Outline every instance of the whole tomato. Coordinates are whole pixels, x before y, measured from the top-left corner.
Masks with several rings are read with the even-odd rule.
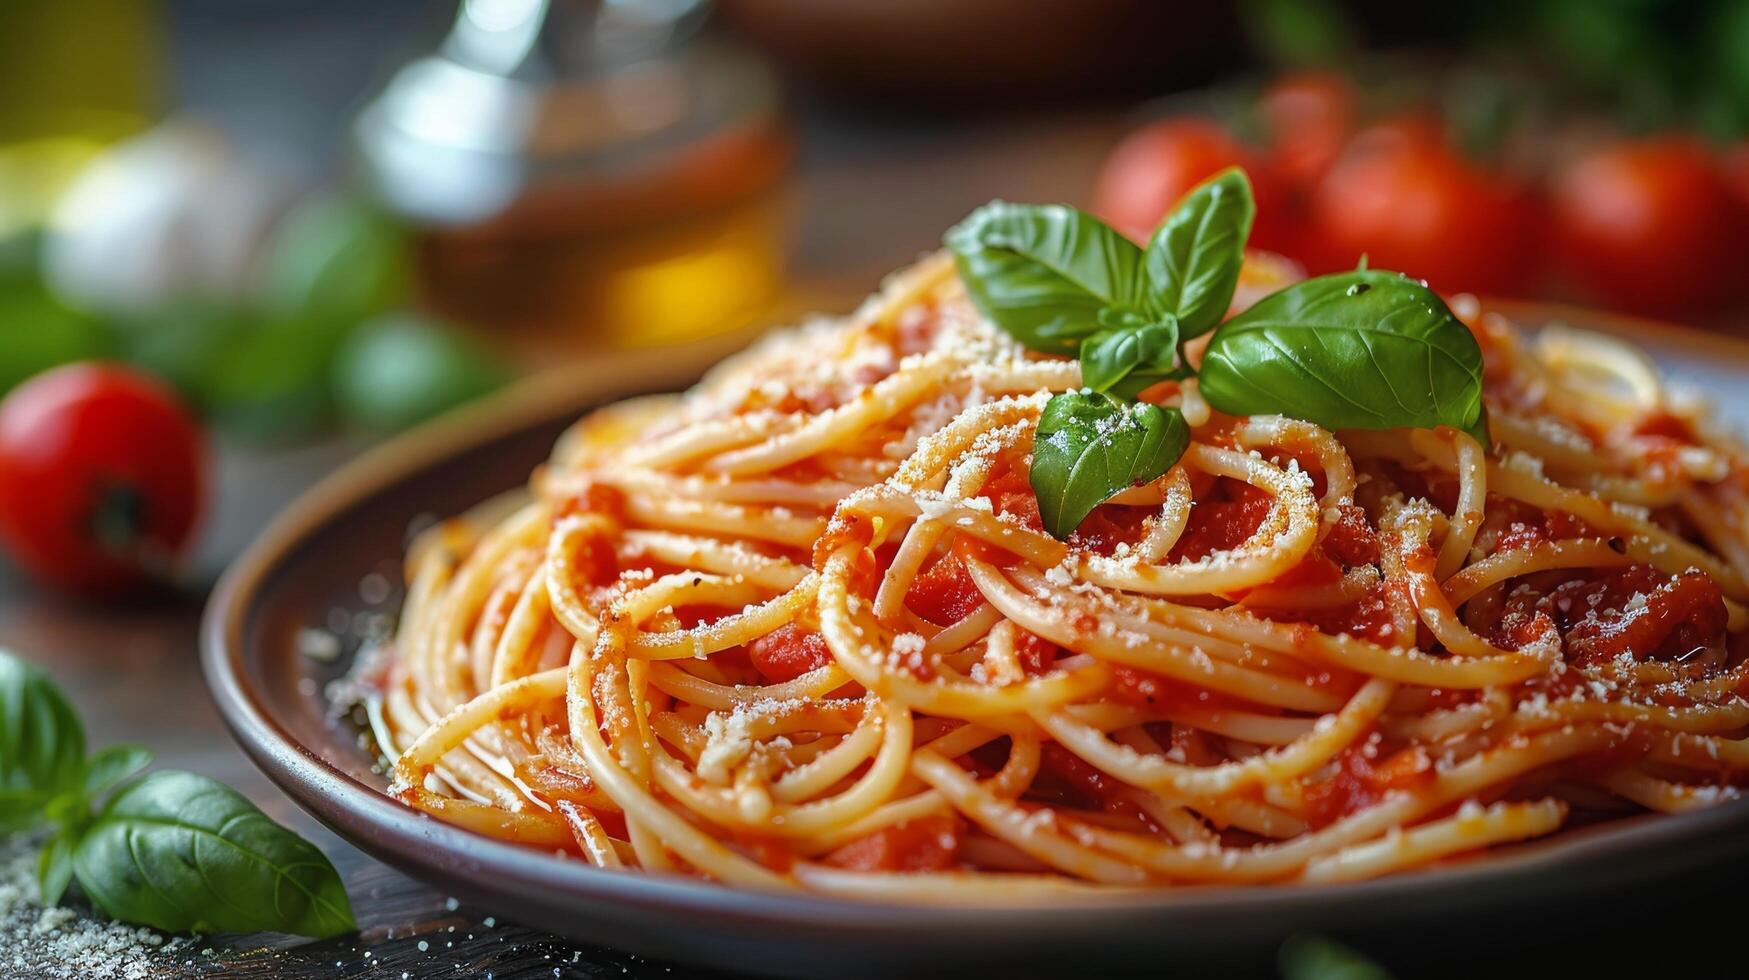
[[[1289,73],[1276,79],[1264,90],[1257,103],[1257,114],[1268,135],[1267,160],[1275,176],[1292,187],[1312,188],[1337,160],[1352,133],[1356,120],[1356,95],[1353,84],[1344,76],[1333,72],[1310,70]]]
[[[1133,239],[1144,242],[1165,214],[1192,188],[1229,166],[1244,168],[1253,186],[1258,212],[1249,244],[1266,250],[1285,251],[1292,246],[1281,194],[1261,158],[1214,121],[1198,117],[1179,117],[1150,124],[1125,137],[1107,158],[1097,178],[1092,198],[1093,212]]]
[[[1463,157],[1449,143],[1438,124],[1418,117],[1385,122],[1359,133],[1316,188],[1311,203],[1312,266],[1320,272],[1352,267],[1365,255],[1371,267],[1399,271],[1428,281],[1435,289],[1506,295],[1518,294],[1528,285],[1536,226],[1533,197],[1524,184]]]
[[[1688,136],[1668,135],[1621,142],[1600,147],[1570,162],[1554,175],[1549,195],[1558,255],[1564,273],[1591,297],[1629,311],[1660,315],[1676,315],[1714,309],[1731,295],[1742,236],[1742,210],[1716,160],[1701,142]]]
[[[113,595],[167,573],[189,539],[204,504],[205,452],[199,426],[165,386],[119,366],[87,362],[54,369],[30,379],[0,400],[0,542],[19,566],[46,583],[85,594]]]

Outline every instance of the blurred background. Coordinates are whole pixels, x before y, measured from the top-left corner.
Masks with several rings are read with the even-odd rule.
[[[1749,1],[1497,0],[1442,5],[1286,0],[1218,4],[1136,0],[464,0],[84,0],[75,4],[0,0],[0,393],[67,362],[114,361],[167,384],[216,448],[217,492],[195,562],[209,576],[293,491],[363,444],[490,391],[522,374],[613,347],[679,345],[851,305],[883,275],[935,246],[943,229],[990,197],[1075,203],[1140,236],[1186,188],[1230,163],[1249,169],[1262,209],[1253,241],[1320,273],[1367,260],[1427,278],[1441,290],[1566,300],[1732,329],[1746,307],[1736,266],[1749,216]]]

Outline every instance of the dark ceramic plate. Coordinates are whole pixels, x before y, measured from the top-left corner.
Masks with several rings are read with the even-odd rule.
[[[565,377],[549,378],[378,449],[332,475],[274,522],[222,580],[205,615],[202,656],[213,696],[238,741],[259,766],[303,807],[362,849],[413,875],[512,918],[577,939],[662,958],[740,970],[805,975],[912,975],[1006,966],[1006,973],[1079,973],[1096,964],[1256,966],[1297,930],[1328,931],[1382,949],[1440,946],[1460,956],[1452,937],[1536,924],[1540,934],[1563,925],[1594,928],[1623,895],[1668,894],[1677,878],[1689,889],[1723,873],[1722,864],[1749,856],[1749,800],[1681,816],[1637,818],[1577,831],[1448,867],[1365,883],[1337,886],[1178,889],[1051,908],[949,909],[866,905],[826,899],[738,891],[691,880],[608,872],[472,834],[411,811],[380,793],[385,784],[354,728],[332,720],[321,686],[345,667],[299,654],[299,630],[357,622],[363,593],[383,606],[382,582],[396,583],[407,528],[522,484],[565,425],[590,406],[633,394],[681,388],[721,351],[620,356]],[[1726,417],[1749,429],[1749,344],[1669,327],[1540,306],[1516,311],[1529,324],[1552,319],[1633,335],[1674,376],[1711,394]]]

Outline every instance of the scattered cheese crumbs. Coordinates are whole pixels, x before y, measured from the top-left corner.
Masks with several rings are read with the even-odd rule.
[[[91,917],[74,907],[40,908],[36,874],[41,834],[14,834],[0,841],[0,974],[8,977],[63,978],[95,977],[142,980],[166,975],[165,952],[189,940],[167,939],[155,931]]]
[[[318,628],[303,628],[296,633],[295,646],[301,656],[321,662],[332,662],[338,658],[342,651],[340,640],[335,634],[327,630]]]
[[[1542,460],[1524,452],[1515,450],[1507,454],[1501,461],[1502,467],[1508,470],[1543,479],[1544,473]]]

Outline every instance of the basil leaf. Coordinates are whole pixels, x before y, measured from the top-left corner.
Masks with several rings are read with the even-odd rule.
[[[1178,355],[1179,330],[1176,318],[1168,316],[1161,321],[1134,327],[1101,331],[1083,342],[1080,352],[1083,385],[1094,391],[1110,393],[1124,399],[1132,399],[1143,390],[1160,381],[1186,376],[1188,372]]]
[[[85,762],[83,789],[86,796],[93,797],[135,774],[150,764],[154,754],[148,749],[140,745],[125,744],[108,747],[98,752]]]
[[[1145,483],[1163,474],[1182,454],[1189,443],[1189,429],[1179,411],[1144,403],[1123,403],[1100,393],[1068,392],[1054,396],[1042,411],[1035,435],[1030,479],[1046,530],[1064,540],[1096,506],[1128,487]]]
[[[46,908],[57,905],[65,893],[73,875],[73,855],[77,842],[76,835],[67,831],[62,831],[51,838],[40,853],[38,864],[38,879],[41,905]]]
[[[1098,312],[1105,307],[1140,310],[1145,284],[1141,270],[1142,252],[1135,244],[1095,218],[1070,207],[1056,205],[1040,206],[993,202],[978,209],[945,235],[945,244],[955,253],[957,267],[971,300],[984,315],[1031,349],[1049,353],[1072,353],[1079,340],[1098,330]]]
[[[121,789],[94,818],[74,854],[74,871],[84,891],[97,906],[116,919],[169,931],[276,931],[321,938],[356,930],[350,903],[337,872],[318,848],[271,820],[237,792],[209,778],[188,772],[159,770]]]
[[[77,787],[84,770],[85,739],[83,729],[70,704],[45,674],[14,656],[0,650],[0,834],[39,825],[50,800],[69,788]]]
[[[1256,210],[1250,183],[1242,170],[1230,167],[1192,190],[1170,213],[1155,232],[1145,251],[1145,269],[1154,310],[1177,315],[1184,340],[1199,336],[1216,327],[1230,308],[1242,265],[1244,248],[1252,227]]]
[[[1283,944],[1278,957],[1281,976],[1286,980],[1391,980],[1391,974],[1382,967],[1346,946],[1324,937],[1307,934],[1294,934]]]
[[[1394,272],[1359,270],[1307,280],[1276,292],[1219,327],[1205,351],[1200,378],[1201,392],[1213,407],[1234,415],[1279,414],[1312,421],[1328,429],[1432,428],[1444,424],[1467,431],[1489,446],[1482,406],[1482,356],[1474,337],[1434,292],[1421,283]]]

